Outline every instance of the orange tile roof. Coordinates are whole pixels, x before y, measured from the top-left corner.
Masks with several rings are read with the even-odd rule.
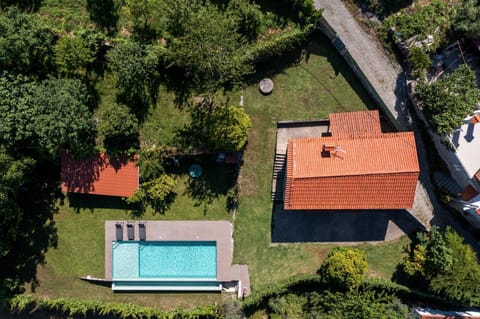
[[[66,151],[61,157],[61,171],[62,191],[66,192],[128,197],[132,195],[139,186],[139,169],[135,161],[125,158],[119,158],[117,159],[109,158],[104,154],[100,154],[96,157],[88,159],[78,160],[73,159]]]
[[[341,113],[333,113],[329,115],[330,125],[330,130],[334,137],[377,135],[382,134],[378,109],[370,111],[349,112]]]
[[[412,132],[400,132],[365,138],[341,138],[329,137],[307,138],[297,138],[289,141],[288,149],[294,162],[291,172],[293,178],[321,177],[334,176],[357,175],[408,172],[419,172],[419,167],[417,157],[415,140]],[[339,147],[338,151],[332,153],[330,157],[323,157],[322,152],[323,145],[335,147]]]
[[[478,192],[472,185],[468,184],[464,190],[460,193],[460,197],[465,201],[468,201],[472,199],[479,194]]]
[[[412,207],[420,169],[417,158],[416,144],[413,132],[404,132],[383,134],[379,128],[363,130],[376,125],[363,124],[351,129],[347,135],[338,134],[332,129],[332,137],[298,138],[290,140],[287,147],[287,161],[286,180],[284,198],[284,206],[285,210],[306,209],[403,209]],[[360,120],[365,119],[365,112],[353,112],[359,115]],[[349,130],[343,128],[344,133]],[[345,117],[350,119],[350,114]]]
[[[480,168],[475,174],[474,176],[478,183],[480,183]]]

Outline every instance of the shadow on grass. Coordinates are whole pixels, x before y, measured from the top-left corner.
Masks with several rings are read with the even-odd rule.
[[[179,167],[173,172],[178,176],[188,176],[186,183],[186,190],[182,195],[187,196],[194,201],[194,206],[197,207],[205,205],[205,209],[204,214],[206,214],[206,206],[211,204],[221,196],[227,195],[229,190],[233,188],[236,184],[238,175],[238,169],[236,165],[225,164],[221,163],[216,163],[216,155],[189,156],[185,156],[181,158]],[[192,164],[199,164],[202,168],[202,175],[196,179],[189,176],[189,169]]]
[[[369,109],[378,109],[378,107],[374,100],[370,97],[360,81],[344,59],[338,52],[328,38],[320,31],[316,31],[309,37],[309,42],[306,46],[307,55],[316,55],[325,57],[335,71],[335,76],[342,75],[351,87]]]
[[[272,216],[272,224],[271,228],[272,242],[277,243],[316,242],[350,242],[383,241],[389,238],[389,223],[391,222],[397,226],[401,231],[408,235],[414,234],[420,230],[424,230],[423,225],[410,215],[409,211],[403,210],[321,210],[308,211],[304,210],[294,211],[287,211],[283,210],[283,203],[276,202],[274,206]]]
[[[73,208],[76,213],[80,213],[82,209],[86,209],[92,212],[96,209],[110,209],[129,210],[133,210],[137,208],[132,205],[127,204],[122,197],[107,196],[86,194],[68,193],[67,196],[69,202],[69,206]]]

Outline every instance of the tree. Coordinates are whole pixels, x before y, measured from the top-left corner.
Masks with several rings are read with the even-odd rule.
[[[132,146],[132,143],[136,142],[138,138],[138,120],[129,110],[129,108],[123,105],[114,104],[108,108],[103,108],[99,113],[98,133],[104,136],[104,145],[107,149],[116,150],[121,150],[126,149]]]
[[[41,19],[36,16],[20,12],[17,8],[12,7],[4,12],[0,12],[0,33],[2,36],[0,43],[0,70],[7,70],[12,73],[19,73],[43,77],[55,70],[54,63],[54,45],[56,37],[55,33],[48,27],[44,23]]]
[[[335,247],[329,254],[322,264],[318,272],[322,279],[328,284],[351,291],[357,288],[362,283],[363,276],[367,269],[366,257],[364,252],[353,248]]]
[[[215,107],[206,121],[206,132],[215,150],[236,151],[241,150],[246,144],[248,137],[248,131],[252,125],[250,118],[242,107],[228,106],[224,107]]]
[[[21,75],[15,75],[4,73],[0,75],[0,111],[2,115],[0,118],[0,143],[13,151],[15,150],[33,148],[36,143],[36,134],[32,124],[34,120],[35,112],[34,107],[33,96],[35,88],[35,83],[25,76]]]
[[[250,41],[256,40],[260,31],[261,21],[262,17],[262,13],[259,6],[250,2],[241,0],[233,0],[228,3],[228,11],[229,15],[233,16],[235,23],[237,32],[243,36]]]
[[[153,208],[155,212],[163,213],[169,209],[177,194],[173,191],[176,184],[176,180],[166,174],[162,174],[156,178],[147,182],[142,183],[140,189],[135,192],[133,196],[127,199],[127,203],[140,206],[140,211],[143,212],[148,203]]]
[[[453,23],[453,27],[455,31],[465,34],[467,36],[472,38],[480,36],[480,5],[478,0],[464,0],[462,5],[458,6]]]
[[[58,186],[58,173],[51,167],[55,165],[26,157],[16,152],[10,155],[8,150],[0,145],[0,229],[0,274],[0,298],[23,292],[25,283],[31,283],[34,289],[36,282],[35,276],[38,264],[44,262],[44,255],[48,248],[56,244],[56,233],[53,221],[53,214],[57,211],[56,205],[59,193]]]
[[[445,240],[446,246],[452,251],[452,263],[448,268],[438,272],[433,278],[430,283],[431,290],[437,293],[442,294],[450,299],[476,306],[480,305],[480,266],[477,261],[477,257],[472,248],[468,245],[463,243],[463,238],[456,233],[451,228],[447,228],[445,235]]]
[[[128,41],[123,43],[117,43],[114,48],[107,53],[107,58],[110,68],[116,77],[116,85],[120,92],[118,99],[129,107],[138,115],[144,114],[149,105],[156,103],[156,99],[158,91],[158,75],[157,68],[160,54],[155,47],[149,46],[144,46],[132,41]]]
[[[421,105],[426,116],[432,125],[436,133],[442,136],[450,134],[463,123],[465,117],[472,113],[480,99],[480,92],[477,87],[476,77],[474,71],[467,65],[462,65],[450,74],[430,85],[426,83],[422,83],[418,85],[415,94]]]
[[[165,172],[163,165],[168,157],[168,152],[166,148],[162,147],[151,148],[151,149],[143,147],[140,154],[139,160],[140,176],[143,181],[148,181],[158,177]]]
[[[131,23],[134,32],[141,38],[147,38],[147,39],[155,37],[157,32],[161,30],[155,30],[155,23],[158,18],[162,16],[163,11],[165,10],[164,5],[164,1],[160,0],[126,0],[125,3],[124,10]]]
[[[24,11],[31,12],[37,11],[40,7],[42,3],[42,0],[0,0],[0,7],[1,9],[5,9],[9,7],[14,6]]]
[[[205,5],[198,12],[192,15],[190,21],[184,26],[185,30],[184,34],[174,39],[169,45],[168,54],[170,65],[179,69],[195,91],[202,94],[213,94],[217,89],[238,83],[246,75],[252,72],[252,65],[246,62],[241,58],[239,50],[245,42],[243,37],[236,32],[234,23],[219,13],[213,5]]]
[[[191,124],[184,130],[180,132],[182,143],[188,146],[205,147],[219,151],[239,151],[246,145],[248,138],[248,131],[252,125],[250,118],[242,107],[216,105],[212,100],[205,100],[191,108]]]
[[[55,58],[58,70],[62,74],[71,77],[76,75],[81,76],[85,76],[92,63],[94,62],[96,52],[91,49],[91,48],[85,40],[79,36],[70,36],[64,35],[57,43],[55,46]]]
[[[90,15],[90,19],[96,23],[100,27],[104,29],[108,32],[114,32],[117,28],[117,24],[119,17],[119,9],[121,4],[119,0],[87,0],[87,8]]]
[[[7,258],[12,252],[14,248],[15,237],[22,222],[22,210],[18,203],[19,193],[22,188],[27,182],[29,174],[33,171],[35,161],[30,158],[25,158],[21,160],[16,160],[12,157],[8,155],[4,147],[0,146],[0,226],[4,229],[0,233],[0,270],[3,270],[0,282],[0,296],[8,293],[11,291],[17,291],[21,283],[19,279],[15,277],[5,276],[7,267],[11,266]]]
[[[444,273],[451,268],[453,260],[452,255],[452,249],[447,243],[444,239],[444,236],[436,226],[433,226],[430,231],[427,237],[423,240],[423,244],[425,247],[425,255],[424,272],[427,279],[430,279],[438,274]]]
[[[412,66],[412,70],[411,71],[412,75],[418,78],[424,79],[425,77],[425,73],[426,69],[430,66],[431,62],[429,56],[422,50],[424,49],[414,46],[410,51],[410,61]]]
[[[61,149],[68,149],[74,154],[82,154],[90,151],[94,145],[95,131],[95,125],[92,119],[92,115],[87,104],[88,102],[88,95],[86,86],[80,80],[48,79],[36,86],[33,95],[33,108],[35,115],[31,124],[36,135],[41,152],[50,157],[57,157]]]

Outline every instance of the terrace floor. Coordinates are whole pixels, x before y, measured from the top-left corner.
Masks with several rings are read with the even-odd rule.
[[[116,240],[116,230],[115,225],[119,223],[123,225],[123,238],[127,239],[127,224],[133,224],[134,228],[134,240],[139,241],[139,224],[145,224],[146,228],[146,241],[215,241],[217,249],[217,281],[230,282],[239,281],[242,289],[247,288],[246,295],[250,293],[248,270],[247,265],[232,265],[233,247],[233,238],[232,240],[233,227],[231,223],[227,221],[105,221],[105,279],[112,280],[112,242]]]

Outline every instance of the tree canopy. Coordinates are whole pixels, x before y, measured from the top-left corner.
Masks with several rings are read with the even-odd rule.
[[[480,265],[478,264],[476,255],[470,246],[464,243],[462,237],[448,227],[445,232],[440,231],[437,227],[432,227],[431,231],[427,234],[419,233],[402,265],[405,272],[414,282],[417,286],[423,282],[430,290],[451,300],[477,306],[480,305],[480,299],[478,296],[480,292]]]
[[[114,104],[107,108],[102,109],[99,113],[98,133],[104,136],[104,146],[109,150],[119,150],[126,149],[132,146],[132,143],[136,142],[138,137],[138,120],[130,111],[127,106]]]
[[[480,36],[480,5],[478,0],[464,0],[462,5],[458,7],[454,19],[453,26],[455,30],[464,34],[467,36],[472,38]]]
[[[7,11],[0,15],[0,33],[2,36],[0,39],[0,69],[8,71],[12,73],[22,73],[26,75],[31,75],[44,77],[48,74],[54,73],[55,69],[54,56],[54,46],[56,38],[55,34],[51,28],[47,27],[43,21],[37,17],[29,14],[20,12],[16,7],[11,7]]]
[[[29,150],[41,155],[56,158],[61,149],[69,148],[73,153],[86,151],[92,145],[95,134],[95,126],[91,116],[91,112],[88,106],[88,96],[86,87],[80,80],[49,79],[39,82],[34,82],[21,75],[11,75],[4,73],[0,78],[0,109],[3,115],[0,119],[0,141],[11,149],[17,150]]]
[[[171,42],[168,50],[170,65],[182,70],[196,92],[203,94],[211,94],[224,85],[230,85],[238,83],[242,77],[253,71],[252,65],[243,60],[240,51],[245,41],[243,37],[235,31],[235,27],[232,21],[224,17],[210,6],[204,6],[197,12],[192,14],[189,23],[183,26],[185,32]]]
[[[180,138],[185,147],[196,148],[206,148],[218,151],[239,151],[246,145],[248,138],[248,132],[252,125],[251,119],[243,108],[234,106],[226,106],[218,104],[210,100],[204,100],[191,108],[191,123],[183,130],[179,132]]]
[[[130,107],[135,114],[142,113],[152,104],[156,102],[158,87],[158,74],[157,70],[160,54],[156,48],[151,46],[143,46],[136,42],[130,41],[117,43],[107,54],[107,58],[109,66],[116,78],[116,85],[120,92],[118,96],[118,101]]]
[[[61,74],[71,77],[77,75],[85,75],[93,62],[95,61],[95,55],[96,53],[90,45],[82,37],[78,36],[62,36],[55,46],[55,59],[58,70]]]

